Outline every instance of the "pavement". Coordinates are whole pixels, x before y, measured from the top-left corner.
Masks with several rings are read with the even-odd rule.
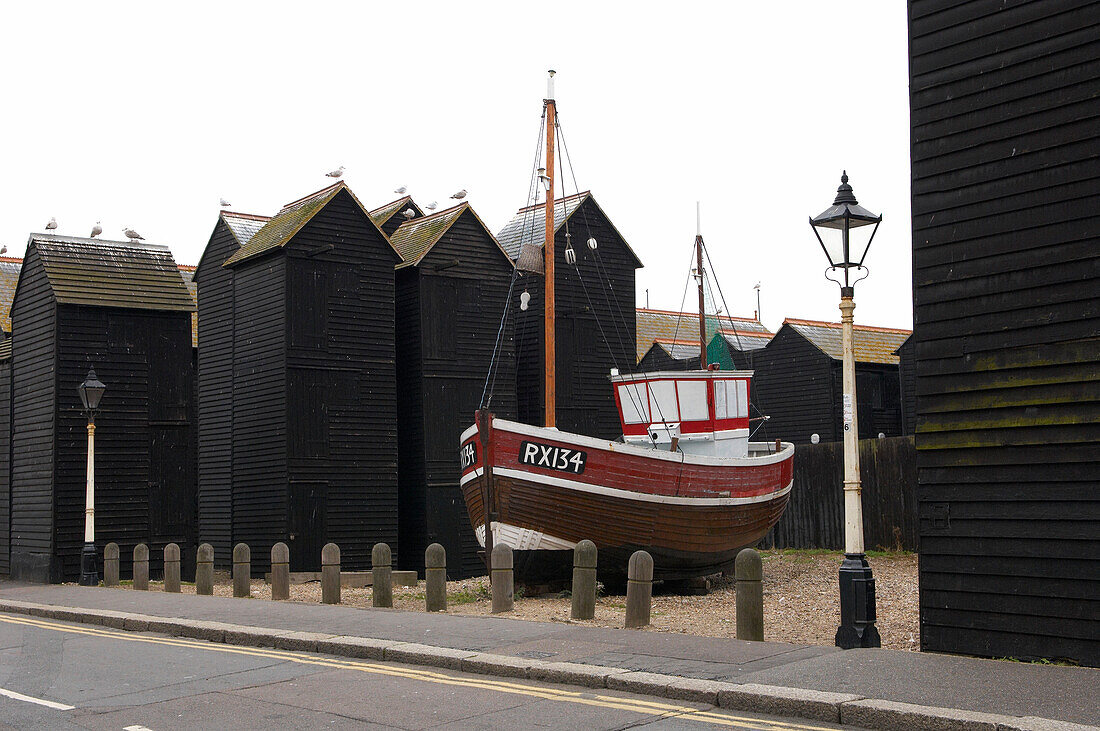
[[[878,649],[840,651],[835,648],[772,642],[751,642],[720,638],[515,620],[502,616],[473,616],[226,598],[65,585],[38,585],[4,581],[0,583],[0,612],[45,617],[141,632],[151,632],[228,643],[424,665],[504,677],[519,677],[713,704],[723,708],[803,718],[874,729],[955,729],[1000,731],[1099,728],[1100,718],[1100,669],[1058,666]]]

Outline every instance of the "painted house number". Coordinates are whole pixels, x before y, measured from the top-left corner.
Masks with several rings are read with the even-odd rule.
[[[584,471],[587,456],[587,452],[527,441],[522,441],[520,451],[520,463],[543,468],[580,474]]]
[[[477,462],[476,442],[471,441],[462,446],[460,453],[461,465],[461,470],[465,470],[473,465]]]

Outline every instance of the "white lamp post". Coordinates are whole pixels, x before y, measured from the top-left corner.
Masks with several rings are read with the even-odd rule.
[[[839,574],[841,609],[841,622],[835,637],[836,646],[846,649],[857,647],[878,647],[882,644],[876,626],[875,587],[874,578],[864,552],[863,528],[859,463],[855,367],[853,340],[854,284],[867,276],[868,270],[863,264],[872,239],[882,219],[858,204],[845,172],[841,178],[834,204],[809,221],[830,264],[825,277],[841,285],[843,406],[845,555]]]
[[[99,584],[94,541],[94,438],[95,428],[94,419],[106,387],[97,377],[92,367],[84,381],[77,387],[88,421],[87,473],[85,521],[85,543],[82,551],[80,585],[94,586]]]

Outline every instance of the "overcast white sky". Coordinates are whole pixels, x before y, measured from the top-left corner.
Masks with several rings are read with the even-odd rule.
[[[196,264],[215,224],[221,195],[238,210],[266,214],[331,182],[322,173],[344,164],[349,185],[369,208],[390,201],[401,184],[422,204],[466,187],[472,205],[495,232],[525,200],[548,68],[555,68],[561,120],[581,188],[589,188],[646,265],[638,274],[638,304],[679,309],[695,230],[695,200],[702,201],[704,234],[732,314],[751,316],[756,305],[752,286],[761,281],[763,321],[775,331],[785,317],[837,320],[838,288],[822,278],[825,260],[806,220],[830,205],[845,167],[860,203],[885,217],[867,260],[873,274],[857,287],[856,323],[906,328],[912,324],[906,14],[903,0],[614,3],[588,2],[528,3],[20,3],[6,8],[0,35],[0,96],[3,100],[0,241],[21,257],[28,235],[56,216],[62,234],[86,236],[97,219],[114,239],[126,225],[171,248],[178,262]]]

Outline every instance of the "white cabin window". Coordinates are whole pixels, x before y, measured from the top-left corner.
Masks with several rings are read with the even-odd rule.
[[[738,418],[744,418],[748,416],[748,407],[747,382],[742,380],[736,381],[737,405],[738,405],[737,414]]]
[[[677,386],[681,413],[680,418],[684,421],[704,421],[709,420],[709,411],[706,398],[706,382],[701,380],[685,380],[677,382]]]
[[[746,417],[748,413],[747,382],[740,380],[714,381],[716,418],[721,419]]]
[[[650,423],[649,413],[649,399],[646,384],[630,383],[617,386],[624,422],[627,424]]]
[[[650,383],[650,412],[653,422],[674,422],[680,420],[677,404],[676,391],[676,385],[674,381],[656,381]]]

